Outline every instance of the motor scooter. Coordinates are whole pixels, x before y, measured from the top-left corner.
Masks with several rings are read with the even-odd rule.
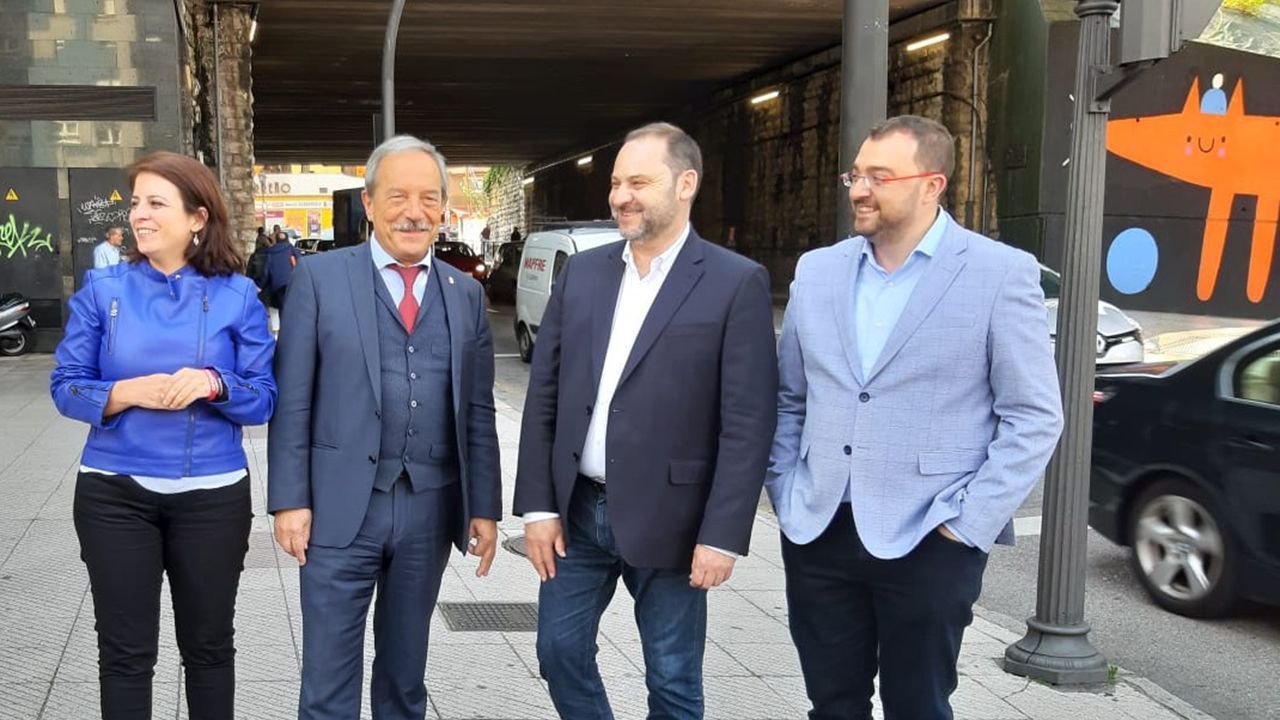
[[[19,293],[0,294],[0,356],[18,356],[30,351],[34,347],[36,339],[36,323],[30,314],[30,304],[26,297]]]

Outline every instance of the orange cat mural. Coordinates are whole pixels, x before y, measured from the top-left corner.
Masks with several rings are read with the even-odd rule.
[[[1202,106],[1198,79],[1193,81],[1181,113],[1113,120],[1108,122],[1107,149],[1115,155],[1180,181],[1211,189],[1197,281],[1197,296],[1202,302],[1212,299],[1221,267],[1232,204],[1237,195],[1257,196],[1257,210],[1253,230],[1246,293],[1250,303],[1262,302],[1271,273],[1276,244],[1277,222],[1280,217],[1280,182],[1275,175],[1280,165],[1280,117],[1245,114],[1243,80],[1238,82],[1224,113],[1220,107],[1220,78],[1215,78],[1214,89],[1209,91]]]

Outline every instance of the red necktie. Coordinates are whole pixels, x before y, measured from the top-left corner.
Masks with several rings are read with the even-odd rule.
[[[408,333],[412,333],[420,306],[413,292],[413,286],[422,267],[417,265],[406,267],[393,263],[390,267],[399,273],[404,283],[404,293],[398,307],[401,318]]]

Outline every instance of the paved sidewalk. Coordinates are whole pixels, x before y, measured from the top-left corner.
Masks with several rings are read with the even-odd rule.
[[[95,644],[91,599],[71,520],[73,490],[85,426],[58,416],[47,394],[50,355],[0,360],[0,719],[81,720],[98,717]],[[789,640],[777,528],[771,515],[757,517],[752,555],[741,561],[728,585],[711,593],[706,664],[707,717],[736,720],[803,718],[807,707],[795,652]],[[237,612],[238,718],[296,718],[301,629],[296,565],[272,543],[269,518],[264,515],[266,429],[254,428],[246,440],[254,481],[255,518]],[[1143,679],[1120,670],[1115,684],[1086,690],[1063,691],[1002,673],[997,661],[1015,638],[981,610],[965,638],[960,665],[960,687],[953,699],[958,719],[1158,720],[1207,717]],[[431,718],[535,719],[555,717],[544,683],[539,679],[532,632],[453,632],[437,614],[433,624],[428,680]],[[626,591],[621,588],[602,624],[599,660],[618,718],[643,718],[645,710],[643,661]],[[473,561],[455,556],[445,577],[442,602],[536,602],[538,581],[525,560],[501,549],[491,576],[476,580]],[[161,621],[162,644],[156,673],[155,717],[187,717],[170,611],[166,608]],[[510,499],[519,421],[518,410],[500,405],[498,429],[503,448],[505,491]],[[500,525],[504,539],[521,533],[519,518],[509,518]]]

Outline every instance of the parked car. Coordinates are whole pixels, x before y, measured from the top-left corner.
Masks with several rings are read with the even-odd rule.
[[[590,226],[534,232],[525,241],[521,257],[516,292],[515,332],[521,359],[525,362],[531,362],[536,335],[556,280],[568,259],[572,254],[621,240],[617,228]]]
[[[498,303],[509,303],[514,302],[515,298],[520,261],[524,246],[524,242],[508,242],[500,245],[494,250],[494,261],[489,273],[487,286],[491,302]]]
[[[1141,363],[1145,358],[1141,326],[1114,305],[1104,301],[1099,301],[1096,349],[1096,364],[1101,365],[1115,365]],[[1056,342],[1056,332],[1061,283],[1060,274],[1041,264],[1041,286],[1044,293],[1052,341]]]
[[[1102,536],[1130,549],[1131,564],[1143,586],[1160,607],[1192,618],[1226,615],[1239,598],[1280,605],[1280,323],[1274,321],[1190,363],[1141,365],[1098,377],[1094,399],[1094,438],[1090,493],[1090,523]]]
[[[314,254],[334,249],[336,246],[336,240],[330,239],[313,237],[298,240],[295,246],[301,254],[306,255]]]
[[[487,268],[483,258],[479,257],[471,247],[462,242],[450,241],[437,241],[434,245],[434,254],[435,258],[447,263],[460,270],[469,274],[479,282],[484,283],[487,277]]]

